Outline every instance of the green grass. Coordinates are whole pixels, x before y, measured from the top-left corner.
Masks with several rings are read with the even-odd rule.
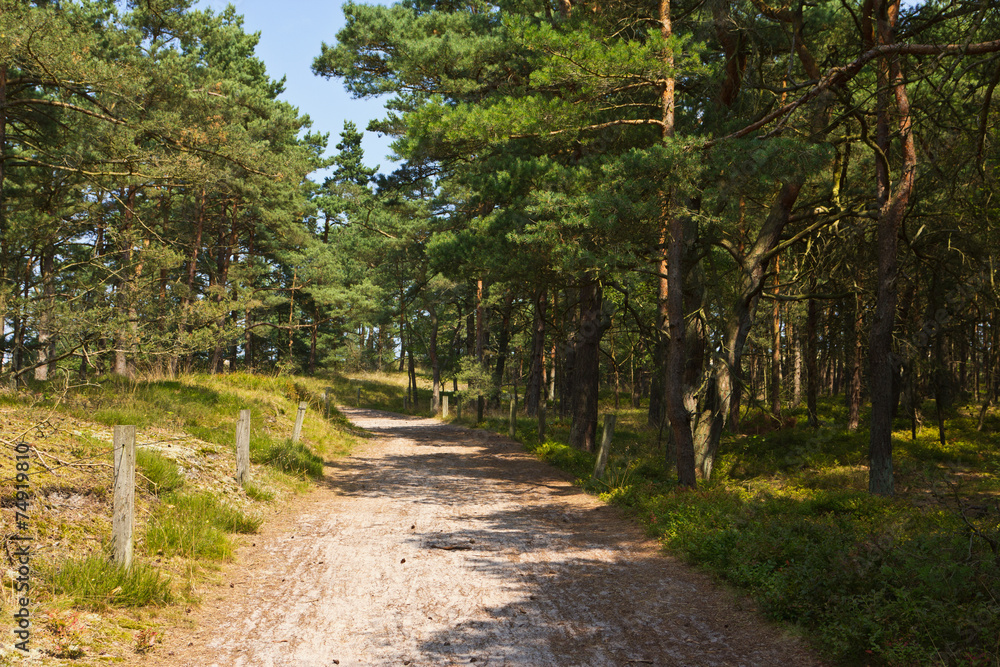
[[[184,478],[177,464],[172,460],[155,451],[139,447],[136,452],[136,464],[149,491],[154,494],[168,493],[181,487],[184,483]]]
[[[341,416],[334,411],[329,420],[322,419],[324,383],[317,379],[233,373],[222,375],[192,375],[179,380],[161,380],[138,382],[114,378],[104,378],[80,391],[70,403],[69,412],[82,419],[90,419],[106,425],[133,424],[140,429],[171,426],[225,450],[233,447],[236,420],[240,409],[251,409],[251,445],[254,463],[267,464],[292,475],[318,478],[322,476],[324,454],[348,452],[355,435]],[[306,420],[303,436],[310,444],[291,445],[288,441],[298,401],[308,401],[312,408]],[[162,493],[170,483],[159,488]]]
[[[287,473],[318,479],[323,476],[324,459],[315,454],[307,447],[301,443],[293,444],[290,439],[278,442],[251,438],[250,447],[251,462],[271,465],[280,470]]]
[[[262,502],[269,502],[274,500],[275,496],[274,492],[262,488],[251,482],[244,485],[244,491],[248,497],[254,500]]]
[[[175,494],[164,495],[162,503],[146,525],[145,544],[148,553],[170,556],[178,555],[193,559],[228,560],[232,555],[232,543],[226,533],[255,533],[260,527],[262,520],[221,503],[210,493],[184,494]]]
[[[173,601],[169,579],[148,563],[134,561],[129,569],[111,562],[105,556],[94,555],[79,559],[66,560],[46,577],[54,593],[70,597],[76,607],[100,610],[109,607],[139,607],[153,605],[166,605]]]

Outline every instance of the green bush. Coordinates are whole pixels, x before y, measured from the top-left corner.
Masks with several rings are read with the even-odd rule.
[[[534,448],[533,453],[542,460],[569,472],[580,478],[588,478],[593,472],[595,461],[594,455],[551,440],[548,440]]]
[[[66,560],[48,576],[54,593],[70,596],[76,606],[99,610],[109,606],[134,607],[169,604],[173,599],[171,592],[170,580],[153,567],[145,563],[135,562],[127,569],[99,555],[93,555],[85,558]]]
[[[747,421],[754,434],[727,436],[712,483],[701,482],[697,490],[678,489],[656,431],[638,429],[616,433],[605,480],[590,481],[594,457],[564,445],[567,430],[550,424],[550,441],[540,445],[525,437],[525,446],[540,458],[575,475],[583,487],[632,512],[672,551],[710,570],[751,595],[769,617],[801,626],[826,655],[841,663],[904,666],[930,664],[995,667],[1000,663],[1000,557],[991,550],[990,539],[1000,543],[1000,519],[989,494],[975,506],[980,514],[969,526],[955,507],[931,494],[918,504],[904,498],[888,499],[869,495],[864,467],[868,433],[849,433],[838,421],[843,407],[822,404],[824,427],[807,429],[803,413],[797,426],[765,417]],[[975,420],[952,417],[948,431],[955,436],[943,447],[937,442],[936,430],[897,442],[898,475],[912,483],[932,484],[947,478],[939,463],[955,466],[964,460],[984,474],[995,469],[996,451],[989,438],[975,430]],[[1000,486],[988,473],[963,480],[966,493],[995,494]],[[506,421],[488,419],[485,427],[504,433]]]
[[[941,663],[961,664],[974,649],[996,657],[996,637],[1000,636],[1000,568],[986,547],[969,541],[955,517],[942,513],[928,518],[917,515],[911,509],[863,493],[839,491],[819,492],[807,497],[763,494],[753,496],[721,486],[703,491],[674,493],[647,499],[644,517],[669,547],[748,591],[770,617],[810,627],[822,648],[840,660],[878,659],[892,665]]]

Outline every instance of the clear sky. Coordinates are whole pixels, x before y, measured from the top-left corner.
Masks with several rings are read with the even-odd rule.
[[[390,153],[389,138],[365,131],[369,121],[386,115],[380,101],[353,99],[345,90],[340,80],[320,78],[311,72],[312,61],[320,52],[322,42],[335,43],[337,33],[345,23],[340,0],[200,0],[197,7],[209,7],[218,12],[231,3],[244,18],[244,30],[249,33],[261,32],[256,55],[263,60],[271,77],[277,79],[286,76],[286,90],[282,97],[313,120],[313,130],[330,133],[328,154],[333,154],[345,120],[353,121],[365,134],[362,146],[365,152],[365,161],[370,168],[378,165],[383,173],[390,173],[396,166],[385,157]]]

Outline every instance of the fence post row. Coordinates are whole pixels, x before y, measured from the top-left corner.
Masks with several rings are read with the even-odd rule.
[[[236,428],[236,480],[241,486],[245,486],[249,481],[250,472],[249,449],[251,411],[247,409],[239,411],[239,416]]]
[[[608,457],[610,446],[613,436],[616,418],[616,414],[605,414],[603,434],[598,457],[592,478],[596,480],[602,479],[604,475]]]
[[[136,427],[132,425],[114,425],[113,430],[113,467],[114,471],[113,486],[113,560],[127,568],[131,565],[133,553],[134,505],[135,491],[135,466],[136,462],[135,451]]]

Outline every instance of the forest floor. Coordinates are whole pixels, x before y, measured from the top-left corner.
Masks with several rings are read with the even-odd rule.
[[[325,476],[314,492],[293,498],[238,550],[233,563],[224,565],[218,580],[148,656],[132,658],[137,665],[210,666],[448,665],[453,664],[546,666],[655,665],[727,666],[824,664],[799,639],[762,620],[751,602],[717,586],[711,578],[668,556],[617,508],[608,506],[574,486],[569,475],[537,460],[520,444],[485,431],[452,426],[439,421],[365,409],[340,408],[353,423],[375,434],[348,457],[327,462]]]

